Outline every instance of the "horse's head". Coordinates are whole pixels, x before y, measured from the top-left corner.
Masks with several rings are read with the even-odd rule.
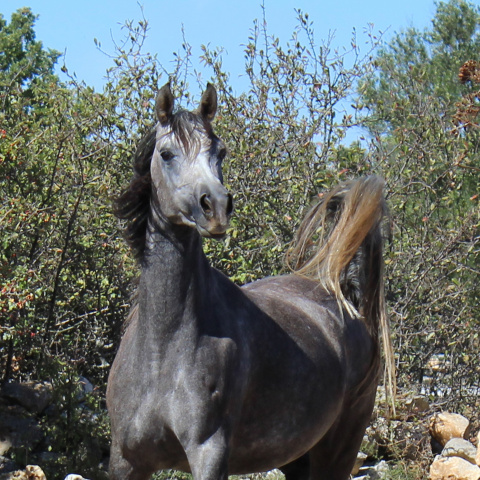
[[[174,99],[168,83],[159,90],[156,102],[156,113],[158,121],[156,129],[156,143],[151,163],[151,174],[156,205],[164,219],[171,224],[189,226],[197,229],[203,237],[221,237],[225,234],[233,208],[232,197],[223,185],[222,172],[222,162],[226,154],[225,144],[212,132],[211,122],[215,115],[217,107],[217,95],[214,87],[209,83],[202,97],[198,110],[194,112],[184,111],[173,113]]]

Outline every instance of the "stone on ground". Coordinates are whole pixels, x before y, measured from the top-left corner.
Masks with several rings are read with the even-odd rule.
[[[475,459],[477,451],[473,444],[466,440],[461,438],[453,438],[448,441],[443,450],[441,455],[444,457],[450,457],[455,456],[460,457],[468,461],[473,464],[475,464]]]
[[[462,415],[444,412],[434,414],[430,419],[429,430],[433,438],[443,446],[445,446],[448,441],[453,438],[467,438],[470,431],[470,421]]]
[[[430,480],[480,480],[480,468],[476,465],[474,465],[462,458],[458,457],[437,457],[430,467]]]

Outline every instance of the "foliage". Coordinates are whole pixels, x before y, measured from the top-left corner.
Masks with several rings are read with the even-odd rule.
[[[378,68],[360,83],[361,104],[368,105],[367,124],[372,136],[369,155],[382,170],[389,187],[389,203],[394,224],[393,239],[388,260],[388,296],[395,333],[401,384],[424,390],[431,395],[446,395],[452,406],[463,403],[463,396],[475,394],[479,383],[474,365],[478,360],[479,288],[478,283],[480,242],[478,196],[480,173],[478,129],[465,127],[461,113],[473,87],[460,83],[458,73],[464,62],[477,58],[480,42],[480,9],[464,1],[453,0],[448,3],[439,2],[431,29],[421,32],[411,29],[397,35],[379,53],[375,61]]]
[[[0,311],[3,318],[0,334],[2,350],[9,353],[3,360],[5,381],[16,368],[18,378],[41,376],[42,369],[55,357],[65,357],[71,362],[82,363],[84,374],[105,379],[100,367],[112,353],[112,326],[122,320],[125,298],[125,279],[121,268],[122,254],[116,243],[117,232],[110,206],[111,191],[117,191],[111,153],[113,149],[100,134],[109,121],[107,100],[87,87],[77,88],[62,84],[52,72],[57,54],[46,53],[39,42],[34,41],[33,24],[35,17],[26,9],[12,16],[11,29],[4,27],[1,32],[0,43],[7,43],[16,55],[9,54],[8,68],[1,70],[0,85],[4,107],[0,115],[2,127],[0,149],[1,200],[0,267],[3,281],[0,296]],[[23,59],[33,57],[24,64]]]
[[[152,479],[155,480],[192,480],[193,478],[191,474],[185,473],[180,471],[170,470],[163,470],[153,475]]]
[[[12,14],[11,22],[8,24],[0,14],[0,69],[2,80],[2,111],[7,111],[14,94],[20,97],[30,97],[34,95],[33,88],[37,82],[45,82],[53,79],[53,68],[59,56],[58,52],[51,50],[45,51],[41,42],[35,40],[35,34],[32,27],[36,18],[29,9],[23,8]]]
[[[50,409],[49,415],[45,415],[42,419],[41,425],[46,436],[45,442],[48,455],[41,458],[40,462],[47,478],[63,478],[62,473],[81,471],[86,477],[94,479],[107,479],[105,468],[99,468],[109,449],[110,439],[110,431],[102,389],[89,390],[85,385],[89,381],[77,375],[77,366],[57,361],[50,366],[51,370],[54,396],[53,405]]]
[[[437,11],[432,23],[432,28],[422,31],[412,28],[395,35],[389,44],[380,49],[374,61],[375,68],[372,74],[362,79],[359,89],[364,107],[369,110],[368,124],[373,133],[387,131],[391,133],[400,128],[414,130],[421,125],[421,116],[430,106],[430,101],[440,102],[436,110],[445,116],[452,115],[454,111],[454,105],[465,91],[458,81],[458,70],[466,60],[477,58],[480,45],[480,9],[464,0],[452,0],[448,3],[442,2],[437,3]]]
[[[385,476],[385,480],[419,480],[428,478],[427,473],[425,466],[421,466],[411,462],[401,460],[398,462],[388,470]]]
[[[283,272],[283,256],[297,226],[315,195],[339,181],[342,173],[333,160],[335,149],[353,122],[352,118],[343,112],[344,103],[351,93],[353,85],[366,71],[368,63],[360,54],[353,40],[351,51],[343,54],[332,50],[329,43],[316,44],[313,25],[307,14],[298,11],[298,26],[289,42],[283,45],[277,37],[269,35],[266,20],[255,22],[245,49],[245,69],[249,82],[249,88],[239,95],[234,95],[228,76],[222,69],[221,52],[204,50],[202,61],[212,69],[214,81],[219,92],[222,111],[216,122],[216,130],[229,147],[230,159],[226,174],[227,182],[235,197],[235,214],[227,241],[223,244],[209,244],[208,248],[216,265],[237,282],[241,284],[269,275]]]

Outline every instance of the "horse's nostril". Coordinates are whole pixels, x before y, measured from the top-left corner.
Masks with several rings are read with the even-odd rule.
[[[233,198],[231,194],[228,194],[227,205],[227,207],[226,212],[228,216],[232,214],[233,210]]]
[[[211,213],[212,209],[212,205],[209,197],[207,194],[203,194],[200,199],[200,203],[201,207],[205,214],[207,214]]]
[[[233,209],[233,198],[231,194],[226,194],[226,204],[222,202],[224,202],[225,198],[220,198],[216,201],[211,199],[210,195],[206,194],[202,194],[200,198],[200,205],[202,209],[204,214],[209,218],[215,215],[215,211],[219,208],[225,208],[224,212],[228,216],[232,215]],[[217,215],[221,213],[221,211],[217,211]]]

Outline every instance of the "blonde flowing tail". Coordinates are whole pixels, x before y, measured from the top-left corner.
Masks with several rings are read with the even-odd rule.
[[[352,317],[362,318],[375,341],[383,344],[385,368],[385,386],[394,410],[394,402],[396,386],[394,357],[385,305],[383,274],[383,246],[382,221],[387,212],[383,194],[384,184],[383,180],[376,176],[369,176],[341,184],[323,196],[317,204],[309,211],[299,227],[291,247],[287,254],[287,264],[294,273],[316,280],[338,299],[340,305]]]

